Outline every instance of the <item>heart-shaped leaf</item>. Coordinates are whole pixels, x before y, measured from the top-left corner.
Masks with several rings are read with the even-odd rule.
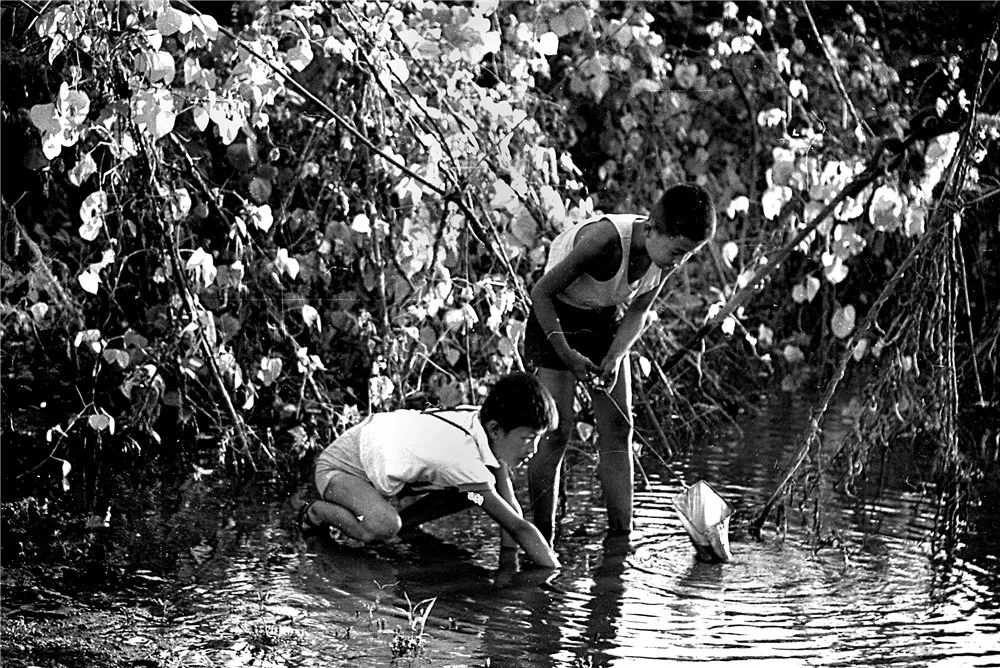
[[[836,309],[833,315],[831,325],[833,333],[839,338],[843,339],[850,335],[855,326],[855,309],[852,304]]]

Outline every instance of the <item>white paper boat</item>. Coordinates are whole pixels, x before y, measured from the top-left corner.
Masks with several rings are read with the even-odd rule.
[[[697,551],[699,558],[705,561],[729,561],[732,557],[728,537],[729,525],[732,509],[712,488],[709,484],[703,481],[698,481],[673,498],[672,502],[681,519],[682,523]]]

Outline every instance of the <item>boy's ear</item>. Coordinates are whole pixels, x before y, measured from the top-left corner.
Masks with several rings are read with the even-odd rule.
[[[492,440],[496,440],[503,432],[498,421],[494,420],[488,420],[483,425],[484,428],[488,435]]]

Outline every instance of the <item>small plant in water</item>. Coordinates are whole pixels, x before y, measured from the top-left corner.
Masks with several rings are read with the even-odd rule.
[[[409,631],[404,633],[398,626],[394,631],[393,639],[390,644],[390,650],[394,660],[406,657],[417,657],[422,654],[425,641],[424,632],[427,619],[433,606],[436,601],[436,597],[425,599],[414,605],[410,601],[409,597],[404,593],[408,606]]]

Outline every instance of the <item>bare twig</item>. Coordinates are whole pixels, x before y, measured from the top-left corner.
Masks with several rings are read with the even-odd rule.
[[[854,104],[849,96],[841,78],[838,67],[827,45],[818,29],[808,6],[807,0],[801,0],[804,11],[814,34],[830,67],[835,84],[845,105],[853,118],[857,127],[861,128],[870,138],[875,135],[866,122],[860,117]]]

